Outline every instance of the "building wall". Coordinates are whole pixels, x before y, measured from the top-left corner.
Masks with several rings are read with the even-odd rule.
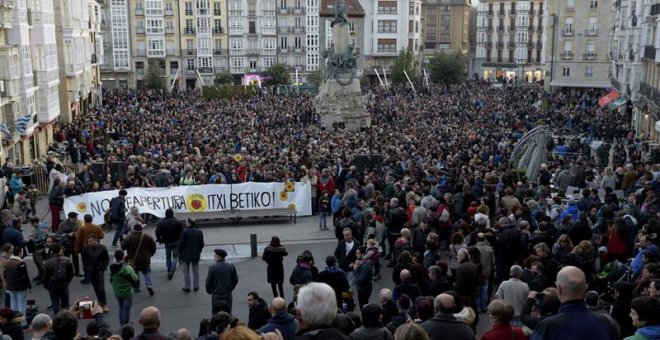
[[[548,43],[545,50],[545,69],[548,76],[546,87],[560,88],[564,87],[575,88],[606,88],[611,86],[609,75],[611,64],[607,54],[610,34],[609,27],[611,20],[611,2],[602,0],[546,0],[546,20],[548,29],[544,31]]]
[[[543,40],[542,35],[544,31],[543,19],[543,1],[519,1],[515,2],[493,1],[484,1],[479,4],[477,15],[477,44],[475,56],[475,72],[480,79],[504,79],[524,81],[539,81],[543,79],[543,74],[541,65],[542,61]]]
[[[365,75],[375,76],[374,68],[380,69],[385,68],[387,73],[401,50],[409,48],[418,56],[423,45],[422,36],[422,0],[378,1],[361,0],[360,3],[364,9],[365,14],[364,23],[364,48],[363,53],[365,57]]]
[[[448,1],[426,0],[422,4],[422,11],[424,19],[423,24],[424,24],[422,40],[423,40],[423,55],[428,56],[441,52],[448,53],[460,52],[464,54],[469,52],[469,24],[470,2],[461,0]]]
[[[660,144],[660,26],[660,3],[649,1],[644,1],[642,8],[638,8],[640,15],[638,22],[640,24],[642,33],[639,41],[642,49],[642,75],[639,88],[639,98],[633,102],[632,126],[642,135],[653,143]]]

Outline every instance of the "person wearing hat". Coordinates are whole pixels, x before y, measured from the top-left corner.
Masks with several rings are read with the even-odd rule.
[[[144,225],[136,224],[133,231],[129,234],[121,244],[121,248],[127,252],[126,261],[134,268],[136,273],[143,273],[146,288],[150,296],[154,296],[153,285],[151,275],[150,260],[156,251],[156,242],[151,236],[143,232]],[[139,278],[134,292],[139,292]]]
[[[80,267],[78,254],[75,250],[75,243],[76,235],[81,226],[81,221],[78,220],[78,213],[72,211],[67,214],[67,219],[61,223],[57,231],[56,236],[61,244],[64,251],[64,255],[68,257],[70,256],[72,260],[76,276],[82,276],[80,272]]]
[[[24,339],[23,330],[21,326],[21,321],[24,320],[24,316],[17,313],[8,307],[4,307],[0,309],[0,328],[1,332],[0,339],[6,339],[2,336],[9,336],[10,339]]]
[[[219,302],[223,301],[227,304],[229,313],[231,314],[233,298],[232,293],[238,282],[238,277],[235,266],[225,260],[228,254],[224,249],[214,249],[216,263],[209,267],[205,287],[207,293],[212,295],[212,314],[219,312]]]

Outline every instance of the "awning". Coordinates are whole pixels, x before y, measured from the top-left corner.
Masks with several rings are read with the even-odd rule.
[[[613,90],[606,95],[600,98],[599,99],[598,104],[600,108],[603,108],[615,100],[619,97],[619,93],[617,91]]]
[[[624,96],[622,96],[615,101],[611,103],[608,105],[607,106],[609,110],[613,110],[617,109],[621,106],[625,104],[626,104],[629,99],[625,94]]]

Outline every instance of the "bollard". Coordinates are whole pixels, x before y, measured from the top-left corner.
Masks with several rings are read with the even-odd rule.
[[[257,257],[257,235],[255,234],[250,234],[251,255],[251,257]]]

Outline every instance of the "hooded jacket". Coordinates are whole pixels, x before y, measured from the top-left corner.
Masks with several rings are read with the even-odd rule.
[[[121,298],[125,298],[133,295],[133,283],[137,282],[138,278],[137,274],[132,267],[122,262],[119,263],[115,263],[110,265],[110,274],[111,272],[110,280],[115,296]]]
[[[269,309],[267,304],[263,298],[259,298],[256,306],[252,307],[251,305],[249,308],[249,316],[248,327],[251,329],[256,330],[265,325],[268,321],[270,317]]]

